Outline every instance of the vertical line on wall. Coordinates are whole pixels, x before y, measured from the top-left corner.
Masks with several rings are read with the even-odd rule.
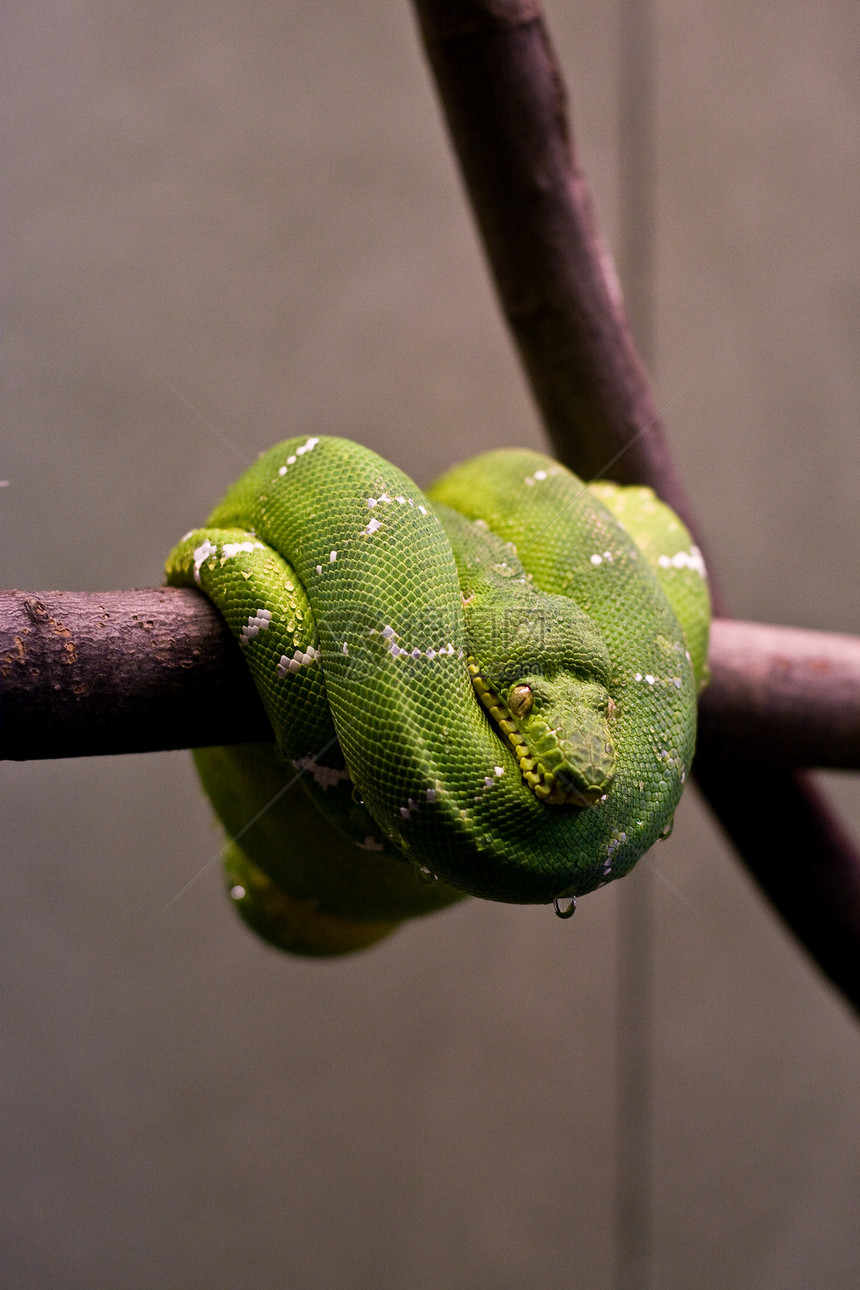
[[[616,1282],[618,1290],[648,1290],[652,1286],[653,1138],[652,1109],[654,979],[654,943],[651,873],[643,864],[619,885],[617,905],[616,1094],[617,1099],[616,1196]],[[654,0],[620,0],[619,15],[618,149],[620,226],[619,273],[627,311],[640,353],[652,374],[655,357],[655,152],[656,46]]]

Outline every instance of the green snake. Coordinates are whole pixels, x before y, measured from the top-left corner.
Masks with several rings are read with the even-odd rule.
[[[360,444],[334,437],[299,436],[268,450],[230,489],[203,527],[186,535],[167,559],[168,583],[199,588],[215,603],[238,641],[272,725],[273,743],[196,750],[198,771],[230,840],[225,855],[228,888],[245,922],[278,947],[304,954],[339,954],[371,944],[411,917],[439,909],[466,894],[511,903],[549,903],[567,913],[574,899],[624,874],[670,826],[694,752],[697,694],[704,674],[710,607],[702,557],[679,519],[648,488],[584,483],[551,458],[526,450],[495,450],[456,466],[424,493],[399,469]]]

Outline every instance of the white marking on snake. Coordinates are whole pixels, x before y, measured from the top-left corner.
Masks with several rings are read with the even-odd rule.
[[[242,629],[240,640],[241,645],[246,645],[261,632],[268,629],[272,616],[272,612],[266,609],[258,609],[249,618],[247,623]]]
[[[599,554],[596,553],[591,555],[590,559],[590,563],[595,566],[597,566],[601,564],[604,558]]]
[[[200,573],[203,563],[212,555],[217,554],[217,546],[209,541],[208,537],[193,553],[194,563],[194,579],[196,583],[200,584]]]
[[[703,557],[699,548],[693,545],[689,551],[679,551],[674,556],[662,555],[658,558],[658,563],[661,568],[673,568],[677,569],[688,568],[705,578],[707,574]]]
[[[316,783],[324,790],[334,786],[343,780],[349,779],[348,770],[328,767],[319,764],[314,757],[307,756],[302,758],[292,759],[292,765],[297,769],[303,771],[310,771]]]
[[[409,649],[397,643],[395,639],[398,635],[391,625],[385,625],[379,633],[388,643],[389,654],[394,658],[407,657],[417,661],[421,659],[432,661],[443,656],[452,657],[456,654],[459,660],[464,657],[464,649],[456,650],[451,642],[437,650],[431,646],[424,650],[416,646]],[[370,634],[377,634],[377,629],[371,627]]]
[[[627,836],[626,832],[613,830],[610,840],[606,847],[603,869],[603,875],[607,877],[611,874],[612,868],[612,863],[615,853],[627,840]]]
[[[276,670],[279,677],[285,677],[289,674],[298,672],[302,666],[306,666],[319,660],[321,651],[311,644],[306,651],[295,649],[292,657],[284,655],[280,658]]]
[[[355,843],[357,847],[364,850],[380,852],[384,850],[384,845],[370,835],[366,835],[364,841]]]
[[[374,518],[368,522],[366,527],[362,532],[366,535],[370,536],[375,532],[382,527],[381,522]]]
[[[337,558],[337,550],[331,550],[329,557],[329,562],[334,563]]]
[[[227,543],[223,544],[221,548],[223,558],[232,558],[241,553],[248,553],[258,550],[266,550],[265,544],[258,542],[247,542]]]

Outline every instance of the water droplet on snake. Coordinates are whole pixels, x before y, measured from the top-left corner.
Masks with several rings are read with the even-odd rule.
[[[364,800],[361,796],[357,787],[353,786],[351,795],[354,802],[360,806],[364,806]]]
[[[414,870],[417,881],[423,885],[429,885],[438,881],[438,876],[425,866],[417,863],[414,866]]]
[[[572,895],[557,896],[553,900],[553,906],[556,916],[563,919],[568,919],[573,916],[576,910],[576,897]]]
[[[674,826],[674,816],[670,818],[670,819],[660,835],[660,840],[665,840],[670,837]]]
[[[245,888],[243,886],[236,884],[230,890],[230,895],[233,900],[238,901],[243,899],[246,894]]]

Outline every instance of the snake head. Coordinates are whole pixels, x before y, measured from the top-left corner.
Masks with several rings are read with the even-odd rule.
[[[526,785],[547,805],[589,806],[600,800],[607,792],[615,774],[615,752],[612,732],[614,704],[608,690],[611,667],[608,653],[596,625],[570,600],[527,586],[509,590],[503,611],[493,597],[486,598],[479,612],[466,610],[472,651],[469,670],[476,695],[516,757]]]
[[[540,674],[521,678],[498,698],[506,705],[521,735],[525,752],[518,757],[524,779],[538,798],[548,804],[592,805],[603,797],[611,785],[615,770],[615,750],[611,731],[614,703],[603,685],[595,681],[585,681],[574,676]]]
[[[520,675],[513,684],[492,686],[474,659],[469,659],[469,670],[476,694],[504,739],[510,744],[525,781],[539,799],[548,805],[590,806],[600,800],[610,788],[615,772],[615,752],[611,729],[616,705],[600,681],[584,680],[571,674],[537,672]]]

